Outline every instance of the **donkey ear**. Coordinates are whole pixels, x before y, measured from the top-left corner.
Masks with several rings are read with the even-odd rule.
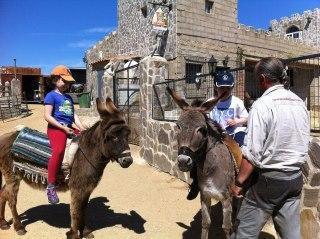
[[[99,116],[103,116],[107,114],[108,114],[106,107],[106,103],[102,101],[98,98],[96,98],[96,102],[98,113],[101,115]]]
[[[107,112],[111,114],[118,113],[120,112],[116,107],[110,97],[107,97],[106,101],[105,105],[106,103],[106,108]]]
[[[167,87],[166,88],[166,89],[175,102],[182,110],[186,110],[189,106],[189,104],[183,99],[174,91],[171,88]]]
[[[206,101],[202,104],[200,108],[202,110],[200,111],[206,112],[210,112],[213,108],[219,101],[222,98],[227,95],[227,92],[225,92],[216,98],[211,98]]]

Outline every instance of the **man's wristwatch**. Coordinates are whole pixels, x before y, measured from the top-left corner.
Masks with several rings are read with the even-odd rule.
[[[242,188],[243,187],[243,183],[240,183],[237,178],[235,181],[235,186]]]

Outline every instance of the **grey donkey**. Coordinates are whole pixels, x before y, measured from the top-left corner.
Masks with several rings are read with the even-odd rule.
[[[232,199],[229,190],[234,181],[236,172],[234,160],[228,148],[223,142],[226,136],[219,125],[207,117],[206,112],[211,111],[223,95],[217,98],[212,98],[199,105],[190,105],[167,86],[167,90],[173,99],[182,110],[177,123],[178,156],[177,161],[179,169],[184,172],[191,171],[194,166],[196,167],[198,185],[200,192],[202,220],[202,228],[201,239],[207,239],[209,230],[211,224],[210,211],[211,204],[215,204],[221,201],[223,208],[223,229],[228,239],[232,228]]]

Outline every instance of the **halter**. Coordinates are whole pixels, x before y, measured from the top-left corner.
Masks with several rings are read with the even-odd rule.
[[[131,155],[130,150],[128,153],[127,151],[129,150],[126,150],[121,153],[116,155],[112,155],[108,157],[104,157],[106,156],[102,155],[102,160],[98,161],[98,163],[106,164],[114,157],[119,164],[119,158],[122,158],[127,157]],[[78,148],[84,157],[91,166],[97,171],[98,171],[96,167],[93,164],[88,158],[80,146],[79,144]],[[116,122],[112,124],[107,125],[106,132],[112,126],[116,124],[120,124],[120,122]]]
[[[199,147],[197,151],[195,151],[191,150],[188,146],[184,146],[180,147],[178,151],[178,155],[184,155],[188,156],[193,160],[196,162],[198,161],[196,159],[198,155],[200,155],[203,151],[205,152],[205,156],[212,148],[214,148],[218,140],[216,140],[213,142],[208,146],[209,136],[210,136],[209,134],[206,138],[205,142]],[[207,148],[205,151],[204,148],[204,147],[208,147]]]

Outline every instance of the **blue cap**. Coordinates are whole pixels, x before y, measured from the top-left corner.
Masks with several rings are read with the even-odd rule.
[[[234,85],[234,78],[232,74],[228,71],[224,70],[225,71],[220,71],[216,73],[214,78],[215,80],[215,85],[218,87],[226,86],[229,87],[233,87]]]

